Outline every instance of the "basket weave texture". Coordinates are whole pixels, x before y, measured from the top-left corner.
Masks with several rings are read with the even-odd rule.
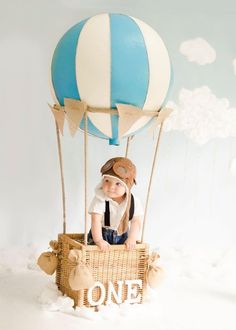
[[[76,291],[71,289],[68,281],[70,272],[77,265],[68,259],[68,256],[71,249],[77,249],[82,251],[83,259],[90,268],[95,281],[99,281],[103,284],[107,291],[108,283],[111,282],[116,290],[118,286],[116,281],[124,281],[122,289],[122,301],[125,301],[127,296],[127,287],[125,284],[125,280],[142,280],[142,288],[138,288],[138,294],[140,294],[142,303],[146,288],[146,276],[148,265],[148,245],[143,243],[136,244],[136,248],[131,251],[127,251],[125,245],[111,245],[108,252],[101,252],[97,246],[93,245],[83,245],[84,234],[59,234],[58,238],[59,248],[59,259],[56,276],[56,282],[60,291],[74,300],[74,306],[81,306],[92,307],[87,298],[87,289]],[[92,292],[93,301],[98,301],[101,293],[99,288],[95,287]]]

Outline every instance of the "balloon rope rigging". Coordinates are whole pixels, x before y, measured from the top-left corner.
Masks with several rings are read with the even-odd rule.
[[[131,137],[130,135],[127,139],[126,148],[125,157],[129,156],[128,155],[129,148]]]
[[[87,159],[88,149],[88,127],[87,112],[85,112],[84,115],[84,178],[85,182],[84,187],[85,187],[84,196],[84,200],[85,218],[85,229],[84,240],[84,244],[87,245],[87,241],[88,225],[88,214],[87,199],[87,195],[88,173],[87,168],[88,170],[88,163]]]
[[[63,165],[62,154],[60,137],[59,128],[57,123],[55,119],[56,128],[57,140],[58,151],[60,167],[61,184],[62,194],[63,212],[63,234],[67,233],[66,232],[66,211],[65,194],[65,186],[64,182]]]
[[[147,213],[148,206],[150,193],[153,176],[155,166],[156,162],[157,154],[160,142],[161,132],[162,134],[163,123],[165,122],[162,122],[159,129],[156,146],[155,148],[155,152],[154,154],[152,166],[151,173],[149,180],[149,182],[147,194],[145,207],[143,223],[142,232],[141,241],[143,244],[144,235],[144,231],[146,223]]]

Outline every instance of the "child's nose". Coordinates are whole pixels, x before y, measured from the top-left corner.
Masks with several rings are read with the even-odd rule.
[[[110,185],[110,189],[115,189],[116,185],[115,184],[111,182]]]

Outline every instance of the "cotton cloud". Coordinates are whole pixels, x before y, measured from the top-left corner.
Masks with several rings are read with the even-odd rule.
[[[215,51],[209,43],[205,40],[201,38],[195,38],[197,39],[193,39],[182,42],[179,49],[182,54],[187,57],[188,61],[193,62],[194,62],[200,65],[204,65],[209,64],[214,62],[216,58],[216,53]]]
[[[206,144],[210,139],[219,138],[236,137],[236,108],[230,107],[229,102],[226,98],[218,99],[207,86],[203,86],[192,91],[187,89],[182,89],[179,94],[179,100],[177,105],[174,102],[170,102],[166,105],[174,110],[165,122],[165,130],[167,131],[174,130],[183,131],[185,135],[198,144]]]
[[[236,57],[233,61],[233,67],[234,73],[236,76]]]

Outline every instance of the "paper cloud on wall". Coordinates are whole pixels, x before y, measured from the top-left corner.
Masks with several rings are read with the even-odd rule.
[[[187,57],[188,61],[193,62],[194,62],[200,65],[204,65],[209,64],[214,62],[216,58],[216,53],[213,47],[204,39],[200,38],[195,38],[197,39],[193,39],[182,42],[179,49],[180,53]]]
[[[170,102],[166,105],[174,110],[166,120],[165,123],[165,131],[176,130],[183,131],[186,136],[198,144],[203,144],[214,138],[219,138],[236,137],[236,108],[231,108],[228,99],[224,98],[218,99],[212,92],[209,87],[203,86],[192,91],[184,88],[180,90],[178,105],[173,102]]]

